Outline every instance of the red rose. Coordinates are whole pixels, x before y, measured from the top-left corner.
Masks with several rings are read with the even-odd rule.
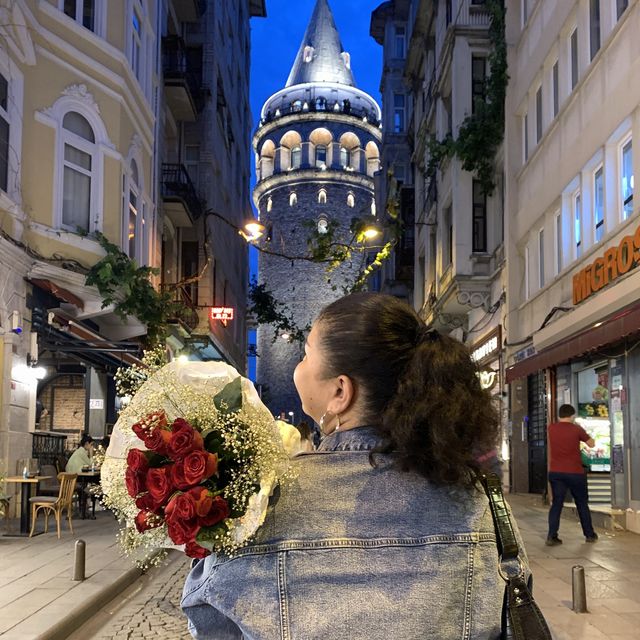
[[[147,530],[154,528],[156,528],[162,524],[162,519],[158,516],[152,512],[148,511],[141,510],[135,517],[135,524],[137,529],[139,533],[143,533]]]
[[[187,490],[193,485],[187,481],[184,474],[184,461],[178,461],[172,465],[171,472],[171,479],[175,487],[181,490]]]
[[[142,450],[138,449],[131,449],[128,453],[127,458],[127,462],[128,468],[132,470],[137,473],[144,474],[148,471],[149,465],[147,457]]]
[[[218,463],[218,458],[216,454],[212,454],[208,452],[199,450],[190,452],[184,459],[184,476],[186,481],[191,485],[195,485],[209,478],[213,475],[217,473]]]
[[[175,544],[185,544],[194,541],[197,534],[200,529],[200,526],[196,520],[181,520],[177,518],[171,519],[172,520],[167,519],[167,528],[169,536]]]
[[[141,493],[146,490],[146,475],[135,472],[132,468],[127,468],[125,475],[126,488],[130,496],[134,498]]]
[[[144,441],[149,433],[155,428],[162,428],[167,426],[167,419],[164,411],[159,411],[150,414],[140,421],[132,426],[132,429],[139,439]]]
[[[169,443],[169,453],[173,459],[182,459],[190,452],[196,450],[203,450],[204,446],[204,442],[201,434],[191,427],[187,422],[183,421],[184,425],[172,433]]]
[[[188,493],[193,498],[195,507],[196,516],[200,518],[205,517],[209,512],[211,508],[213,499],[208,489],[202,486],[197,486],[197,487],[190,489]]]
[[[182,521],[195,519],[196,511],[194,498],[188,493],[183,493],[175,496],[170,500],[165,509],[165,515],[168,521],[177,520],[182,520]]]
[[[204,558],[211,554],[209,550],[201,546],[194,541],[190,541],[186,543],[185,553],[188,557],[200,559]]]
[[[170,478],[171,465],[150,469],[146,477],[147,489],[157,505],[163,505],[174,489],[173,485]]]
[[[171,439],[171,432],[166,429],[160,428],[155,428],[145,436],[144,442],[146,447],[150,450],[162,455],[167,455],[168,451],[168,446]]]
[[[230,515],[230,511],[229,506],[226,500],[220,496],[217,496],[212,499],[212,504],[206,516],[200,518],[200,524],[203,526],[212,526],[222,521]]]
[[[158,505],[151,494],[147,492],[143,494],[136,498],[135,503],[137,508],[144,511],[150,511],[154,512],[158,509]]]
[[[171,432],[175,433],[183,429],[193,429],[192,425],[188,421],[180,417],[175,419],[171,426]]]

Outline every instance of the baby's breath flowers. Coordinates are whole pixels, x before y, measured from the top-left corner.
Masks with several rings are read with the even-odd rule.
[[[140,389],[131,402],[121,413],[102,470],[102,485],[105,505],[112,509],[123,524],[120,541],[126,553],[132,556],[173,545],[184,545],[185,553],[191,557],[204,557],[212,552],[231,555],[251,538],[264,520],[269,497],[277,483],[287,482],[292,476],[289,458],[275,420],[261,402],[251,383],[227,365],[218,362],[181,364],[174,362],[157,371]]]

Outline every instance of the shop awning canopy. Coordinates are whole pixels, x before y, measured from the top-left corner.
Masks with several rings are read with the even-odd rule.
[[[588,329],[575,334],[506,369],[506,382],[509,383],[549,367],[566,362],[572,358],[585,354],[609,344],[614,343],[632,334],[640,332],[640,304],[636,304],[617,312]]]
[[[30,283],[51,294],[60,301],[72,304],[81,310],[84,310],[84,301],[79,297],[48,279],[33,278],[28,280]]]

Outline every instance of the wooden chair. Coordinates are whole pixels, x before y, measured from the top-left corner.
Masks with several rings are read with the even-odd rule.
[[[58,496],[35,496],[30,499],[32,512],[31,514],[32,524],[30,537],[34,534],[38,510],[45,509],[45,534],[48,530],[48,523],[49,511],[53,511],[56,520],[57,528],[57,536],[60,540],[60,521],[62,512],[66,507],[69,526],[71,533],[73,533],[71,513],[72,500],[77,479],[77,474],[63,473],[58,474],[58,479],[60,483],[60,488]]]

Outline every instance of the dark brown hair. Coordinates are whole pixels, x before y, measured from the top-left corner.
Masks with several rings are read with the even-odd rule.
[[[416,472],[439,485],[473,485],[482,465],[477,458],[496,448],[499,432],[498,413],[488,393],[480,387],[477,368],[466,346],[451,337],[429,330],[413,309],[395,297],[374,293],[357,293],[342,298],[323,309],[316,321],[320,337],[319,344],[325,359],[327,377],[346,375],[353,379],[366,423],[375,426],[386,442],[385,451],[392,451],[401,469]]]
[[[573,416],[576,414],[576,410],[572,405],[568,404],[564,404],[559,407],[558,414],[559,418],[565,418]]]

